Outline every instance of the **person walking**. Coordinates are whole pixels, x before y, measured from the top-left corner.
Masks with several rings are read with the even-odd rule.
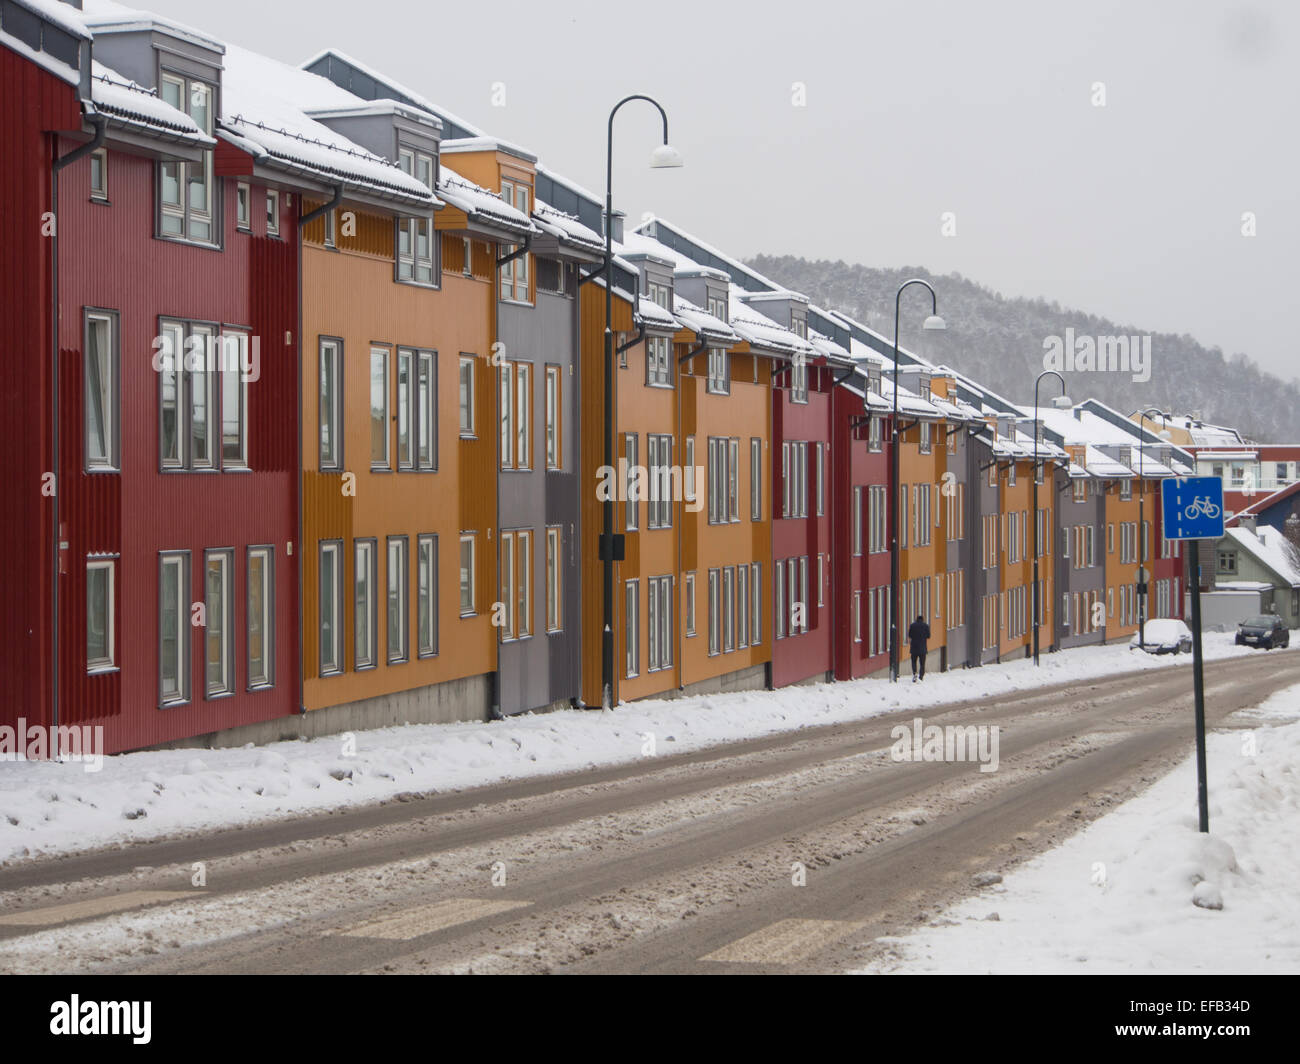
[[[923,616],[918,615],[915,621],[910,625],[908,630],[913,678],[913,682],[923,681],[928,643],[931,633],[929,625],[924,621]]]

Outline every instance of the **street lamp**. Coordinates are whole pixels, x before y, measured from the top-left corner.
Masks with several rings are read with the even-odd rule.
[[[890,665],[890,682],[897,682],[899,674],[899,621],[900,563],[898,533],[899,507],[900,503],[899,484],[900,477],[898,411],[899,375],[898,343],[901,296],[906,288],[914,284],[922,285],[930,292],[932,299],[932,313],[923,322],[923,330],[945,330],[947,324],[937,313],[937,297],[932,286],[924,279],[914,278],[904,282],[897,290],[893,348],[893,396],[891,430],[892,457],[891,462],[892,484],[891,520]]]
[[[1039,664],[1041,611],[1041,596],[1039,572],[1040,545],[1038,491],[1040,470],[1039,461],[1039,389],[1042,379],[1047,376],[1054,376],[1061,382],[1062,394],[1051,401],[1056,409],[1070,406],[1070,399],[1065,393],[1065,381],[1057,371],[1045,370],[1036,377],[1034,408],[1034,458],[1032,480],[1033,538],[1033,661],[1036,668]]]
[[[612,249],[612,184],[613,128],[615,115],[626,104],[634,100],[643,100],[653,105],[660,113],[663,125],[663,143],[652,151],[650,162],[651,168],[672,168],[684,165],[681,156],[668,142],[668,120],[663,107],[651,97],[635,93],[620,100],[610,112],[607,130],[607,186],[605,220],[605,249],[604,270],[605,278],[604,381],[604,466],[613,469],[613,387],[614,359],[612,321],[613,256]],[[614,610],[614,537],[613,528],[614,506],[613,493],[607,493],[602,505],[602,532],[600,548],[603,578],[603,620],[601,662],[602,706],[607,709],[612,705],[614,662],[613,614]]]
[[[1139,560],[1138,583],[1139,611],[1139,645],[1145,647],[1145,625],[1147,617],[1149,601],[1149,574],[1146,568],[1147,550],[1144,513],[1145,485],[1143,477],[1144,463],[1144,454],[1143,441],[1139,435],[1138,462],[1139,496]],[[1139,430],[1143,431],[1142,426],[1152,412],[1164,418],[1163,412],[1153,406],[1141,411],[1138,415]],[[1163,435],[1168,436],[1167,428]]]

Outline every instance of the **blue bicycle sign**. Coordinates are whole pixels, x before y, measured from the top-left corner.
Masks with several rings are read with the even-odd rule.
[[[1162,482],[1162,512],[1165,538],[1170,540],[1185,539],[1221,538],[1224,534],[1224,505],[1222,479],[1215,477],[1196,477],[1192,478],[1171,478]]]
[[[1184,509],[1184,515],[1187,520],[1193,521],[1202,516],[1209,519],[1218,518],[1221,512],[1221,508],[1210,500],[1209,496],[1195,498],[1192,503]]]

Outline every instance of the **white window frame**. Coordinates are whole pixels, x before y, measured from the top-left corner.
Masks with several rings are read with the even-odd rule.
[[[121,364],[118,314],[113,311],[85,308],[83,324],[83,447],[85,472],[119,472],[121,468]],[[92,454],[91,427],[92,394],[100,396],[95,404],[100,414],[99,433],[102,453]],[[91,360],[91,334],[102,334],[107,348],[98,359]]]
[[[344,579],[342,540],[328,540],[319,542],[317,571],[318,583],[317,605],[318,611],[318,674],[323,677],[343,674],[345,667],[343,648],[343,620],[345,613],[342,600]],[[323,585],[328,565],[333,592],[333,608],[331,617],[326,618],[324,608],[325,598]],[[328,638],[326,627],[328,621],[330,634]],[[327,638],[330,644],[327,649]]]
[[[320,336],[318,342],[318,466],[320,471],[342,471],[344,467],[344,442],[343,363],[344,341],[338,337]]]
[[[476,534],[461,532],[459,539],[459,614],[462,618],[475,616],[477,611],[476,564]]]
[[[385,598],[386,636],[386,659],[389,665],[404,663],[410,660],[410,617],[409,590],[410,584],[409,537],[405,535],[395,535],[386,537]],[[394,624],[394,605],[396,605],[396,619],[398,623]]]
[[[158,572],[159,604],[158,685],[159,705],[165,707],[189,703],[191,699],[191,662],[192,646],[190,614],[191,610],[191,555],[189,551],[160,551]],[[165,619],[169,610],[174,610],[176,647],[175,654],[176,690],[170,693],[165,686],[164,674],[165,668],[164,643]],[[175,601],[167,602],[164,597],[167,569],[172,566],[177,569]]]
[[[232,551],[223,548],[206,550],[204,554],[204,588],[205,622],[203,639],[205,699],[231,696],[235,690],[236,674],[234,658],[234,643],[232,598],[234,561]],[[220,625],[217,635],[220,657],[216,664],[221,670],[221,677],[215,680],[212,676],[213,627],[216,616]],[[215,610],[211,579],[214,562],[220,571],[220,610]]]
[[[353,668],[357,671],[377,667],[377,601],[378,595],[377,540],[373,538],[363,538],[354,540],[353,591]],[[362,646],[362,622],[364,618],[367,646]],[[367,592],[363,598],[363,585]]]
[[[113,557],[93,557],[86,560],[86,574],[87,627],[86,638],[86,666],[88,674],[116,671],[116,656],[115,605],[117,559]],[[91,615],[91,573],[106,573],[103,599],[104,611],[99,626],[103,633],[104,655],[95,657],[90,656],[90,633],[95,627]]]

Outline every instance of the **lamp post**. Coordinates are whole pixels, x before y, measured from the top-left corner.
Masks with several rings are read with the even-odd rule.
[[[1033,587],[1032,594],[1033,632],[1032,649],[1034,666],[1039,666],[1041,612],[1040,565],[1039,561],[1040,549],[1038,491],[1040,470],[1039,447],[1039,390],[1043,377],[1054,376],[1061,382],[1062,394],[1053,400],[1053,404],[1059,408],[1070,405],[1070,401],[1065,392],[1065,381],[1057,371],[1046,370],[1039,374],[1035,383],[1034,416],[1034,456],[1032,480],[1033,538]]]
[[[1143,477],[1144,457],[1143,441],[1139,435],[1138,462],[1139,500],[1139,525],[1138,529],[1139,551],[1138,591],[1139,595],[1139,645],[1145,647],[1145,623],[1147,618],[1149,594],[1148,589],[1150,576],[1146,568],[1147,555],[1144,512],[1145,486]],[[1163,417],[1163,412],[1153,406],[1141,411],[1138,416],[1139,432],[1144,431],[1142,424],[1152,412]]]
[[[605,283],[604,373],[604,466],[613,469],[613,385],[614,363],[612,316],[613,257],[612,250],[612,207],[613,127],[616,114],[626,104],[634,100],[643,100],[653,105],[660,113],[663,125],[663,143],[652,152],[650,164],[651,168],[669,168],[683,166],[681,155],[668,144],[668,120],[663,107],[651,97],[634,93],[620,100],[610,112],[607,129],[607,187],[606,191],[604,279]],[[614,657],[613,612],[614,608],[614,493],[608,493],[602,505],[602,533],[600,546],[603,580],[603,619],[601,661],[602,704],[607,710],[612,704]]]
[[[893,497],[889,508],[891,513],[890,654],[890,682],[897,682],[899,674],[899,619],[900,565],[899,544],[900,466],[898,416],[899,373],[898,343],[901,297],[904,290],[912,284],[922,285],[931,293],[932,313],[922,322],[925,330],[943,330],[947,325],[937,313],[937,297],[932,286],[924,279],[914,278],[906,281],[898,289],[896,295],[893,348],[893,392],[891,430],[891,490]]]

